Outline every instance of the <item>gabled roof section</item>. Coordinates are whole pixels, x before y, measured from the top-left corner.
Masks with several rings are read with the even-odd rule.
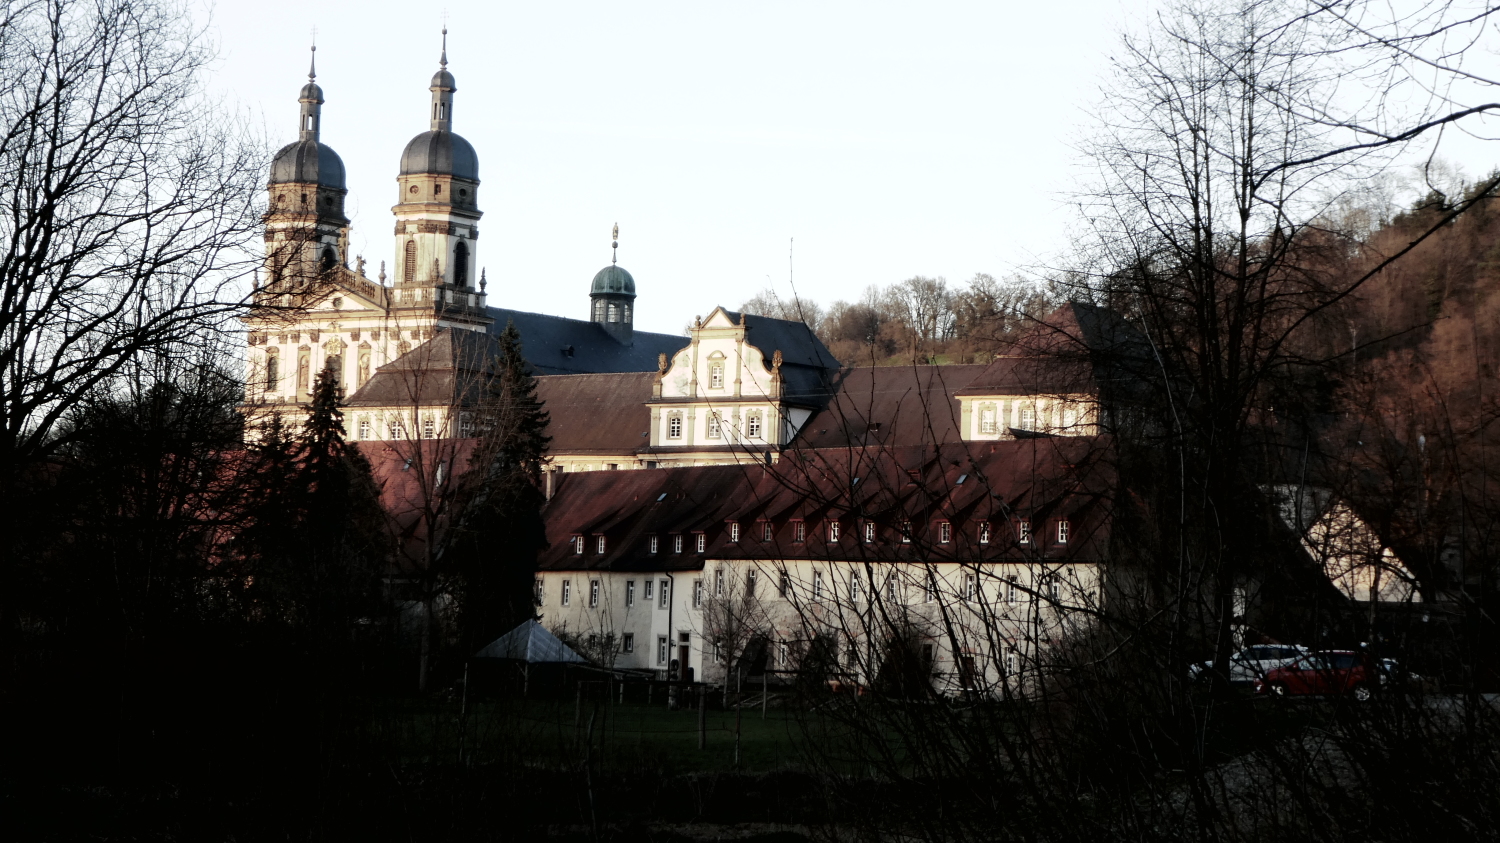
[[[1136,383],[1147,373],[1151,358],[1149,346],[1141,332],[1117,313],[1107,308],[1080,302],[1069,302],[1040,320],[958,395],[1053,395],[1091,393],[1129,382]]]
[[[543,402],[551,420],[548,431],[552,438],[549,452],[554,454],[579,453],[631,454],[649,444],[650,408],[646,405],[651,398],[655,372],[601,374],[549,375],[536,378],[538,398]]]
[[[717,307],[732,323],[739,324],[742,319],[747,329],[747,341],[761,349],[769,358],[776,349],[783,353],[783,366],[809,367],[819,369],[838,369],[839,363],[806,323],[732,311]],[[705,324],[714,317],[711,313]]]
[[[368,382],[349,397],[346,403],[351,407],[388,406],[446,406],[476,401],[486,387],[489,363],[498,355],[498,343],[490,335],[475,331],[447,328],[439,328],[432,339],[378,369]]]
[[[982,364],[938,366],[926,365],[851,368],[840,370],[833,386],[833,400],[802,427],[790,447],[795,448],[832,448],[869,446],[900,447],[954,443],[961,441],[959,391],[988,368]]]
[[[622,345],[598,323],[522,311],[490,307],[487,314],[494,320],[489,330],[496,335],[504,331],[508,321],[514,323],[521,336],[524,354],[538,374],[580,374],[622,372],[655,372],[658,368],[658,354],[672,355],[690,343],[687,337],[634,330],[632,345]]]

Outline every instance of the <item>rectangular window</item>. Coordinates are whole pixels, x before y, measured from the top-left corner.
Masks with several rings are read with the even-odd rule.
[[[978,529],[978,542],[981,544],[989,544],[991,537],[991,528],[989,522],[980,522]]]
[[[830,543],[839,541],[840,533],[840,522],[836,521],[830,521],[828,533]]]
[[[1022,406],[1020,413],[1020,429],[1030,431],[1036,430],[1036,409],[1034,404],[1028,402]]]
[[[627,580],[625,591],[625,603],[626,607],[633,607],[635,603],[635,580]]]
[[[814,571],[813,576],[813,591],[812,598],[814,602],[821,602],[823,597],[823,578],[821,572]]]
[[[1057,522],[1056,539],[1058,544],[1065,544],[1068,542],[1070,530],[1070,524],[1068,520],[1064,519]]]
[[[805,542],[805,521],[793,521],[793,541],[797,543]]]
[[[1017,674],[1019,666],[1018,654],[1013,651],[1006,653],[1005,660],[1005,670],[1007,674],[1013,676]]]
[[[1058,602],[1060,598],[1060,579],[1055,575],[1049,575],[1046,579],[1046,590],[1049,600],[1054,603]]]
[[[430,418],[423,420],[423,439],[436,439],[435,422]]]
[[[899,604],[899,581],[894,573],[887,576],[886,583],[887,600],[893,604]]]
[[[658,645],[657,658],[657,663],[663,666],[667,664],[668,652],[668,638],[665,636],[658,636],[657,641]]]
[[[851,603],[857,604],[861,595],[861,579],[859,573],[856,572],[851,575],[850,590]]]
[[[701,553],[705,552],[706,546],[706,535],[703,533],[697,533],[695,538],[696,552]]]
[[[537,606],[543,605],[544,595],[544,580],[541,578],[536,578],[534,582],[534,598]]]
[[[659,584],[659,608],[664,609],[668,608],[669,594],[669,580],[661,580]]]
[[[872,543],[875,541],[876,527],[874,522],[866,521],[863,526],[863,539],[865,543]]]
[[[761,437],[761,418],[759,413],[753,413],[748,416],[746,428],[747,436],[752,439]]]
[[[1022,519],[1016,522],[1017,543],[1025,545],[1030,543],[1030,520]]]
[[[606,550],[606,537],[601,535],[596,537],[596,554],[604,554]]]
[[[672,536],[673,542],[673,552],[677,554],[682,553],[683,547],[683,538],[681,534],[675,534]]]
[[[575,555],[582,555],[584,551],[584,537],[580,535],[573,538],[574,552]]]
[[[599,604],[601,585],[600,579],[590,579],[589,608],[597,608]]]
[[[634,635],[631,633],[626,633],[622,635],[622,652],[627,653],[634,653]]]
[[[667,438],[672,439],[680,439],[682,435],[683,420],[681,414],[674,414],[669,417],[667,425]]]
[[[771,521],[762,521],[762,541],[769,542],[773,540],[773,529]]]
[[[653,581],[648,579],[643,582],[643,599],[648,605],[653,599]]]
[[[1018,602],[1019,592],[1017,577],[1013,576],[1009,576],[1006,580],[1006,602],[1010,604],[1014,604]]]
[[[746,582],[746,591],[747,597],[753,598],[755,595],[758,573],[754,568],[747,571]]]
[[[788,597],[791,589],[790,578],[789,573],[782,572],[779,579],[778,592],[779,597],[784,599]]]
[[[973,573],[964,574],[963,589],[963,599],[966,601],[973,601],[977,593],[977,578]]]
[[[740,526],[738,522],[730,524],[729,535],[729,541],[732,543],[738,543],[740,539]]]
[[[710,367],[710,387],[716,389],[723,388],[724,382],[724,367],[722,363],[713,363]]]
[[[561,605],[565,607],[570,605],[571,595],[571,581],[567,579],[562,580],[561,597]]]
[[[365,439],[369,439],[371,435],[371,423],[367,420],[361,420],[359,423],[359,438],[363,440]]]
[[[659,547],[659,538],[656,534],[649,537],[649,553],[654,554],[658,553]]]
[[[717,413],[710,412],[706,422],[707,434],[707,438],[713,439],[717,439],[721,438],[721,433],[720,420]]]
[[[912,526],[910,521],[904,521],[900,523],[901,540],[903,544],[910,544],[912,540]]]
[[[692,602],[693,608],[701,608],[703,602],[704,588],[702,580],[693,580]]]
[[[721,640],[716,638],[713,642],[713,661],[716,663],[723,663],[723,650]]]
[[[928,572],[926,577],[925,584],[924,602],[931,603],[937,599],[938,585],[935,572]]]
[[[724,596],[724,572],[722,566],[715,571],[714,593],[716,597],[720,597]]]
[[[996,433],[996,412],[994,408],[988,406],[981,409],[980,416],[980,433],[988,435]]]
[[[945,522],[939,523],[939,542],[943,544],[951,543],[952,538],[952,527],[951,522]]]
[[[789,645],[782,641],[778,646],[778,663],[781,668],[786,668],[789,664]]]

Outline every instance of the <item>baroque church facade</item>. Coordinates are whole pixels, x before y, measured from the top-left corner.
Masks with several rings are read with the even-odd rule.
[[[462,466],[411,458],[430,444],[464,441],[467,387],[507,324],[516,326],[551,421],[544,515],[549,546],[539,561],[536,593],[541,621],[594,658],[617,669],[721,682],[746,667],[789,671],[814,654],[855,684],[872,680],[895,618],[918,634],[927,669],[946,690],[1020,686],[1050,645],[1100,606],[1109,544],[1106,381],[1086,354],[1068,362],[1044,347],[1052,338],[1082,349],[1118,341],[1121,323],[1099,308],[1070,304],[1040,329],[1038,348],[982,365],[844,368],[804,324],[713,307],[681,337],[634,330],[636,281],[613,261],[592,279],[586,320],[518,311],[491,303],[480,255],[481,183],[477,151],[454,130],[456,81],[444,52],[430,84],[429,128],[408,142],[399,161],[392,256],[371,278],[365,258],[350,255],[344,163],[320,137],[323,92],[312,69],[299,97],[298,139],[276,153],[269,170],[264,265],[246,327],[247,415],[302,413],[317,372],[330,367],[346,393],[345,424],[384,484],[387,506],[398,511]]]

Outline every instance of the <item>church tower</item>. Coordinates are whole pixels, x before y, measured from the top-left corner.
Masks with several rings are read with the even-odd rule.
[[[323,91],[316,81],[315,60],[300,94],[299,139],[278,151],[272,162],[268,184],[268,210],[264,218],[266,292],[310,292],[318,287],[317,278],[347,264],[349,221],[344,213],[346,190],[344,165],[337,153],[319,140]]]
[[[395,307],[405,310],[419,310],[435,314],[440,324],[483,330],[490,320],[485,313],[485,294],[477,266],[477,223],[482,215],[477,202],[479,181],[477,155],[469,142],[453,131],[453,94],[457,90],[454,75],[447,70],[445,27],[439,71],[431,78],[430,129],[412,139],[403,151],[398,179],[399,197],[395,207]]]

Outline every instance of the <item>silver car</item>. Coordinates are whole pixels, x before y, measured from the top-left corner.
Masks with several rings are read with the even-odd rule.
[[[1268,671],[1283,667],[1310,653],[1309,649],[1300,645],[1273,644],[1247,647],[1232,655],[1229,664],[1229,681],[1233,684],[1251,684],[1262,678]],[[1195,680],[1205,680],[1212,674],[1213,664],[1210,660],[1191,665],[1189,669],[1191,678]]]

